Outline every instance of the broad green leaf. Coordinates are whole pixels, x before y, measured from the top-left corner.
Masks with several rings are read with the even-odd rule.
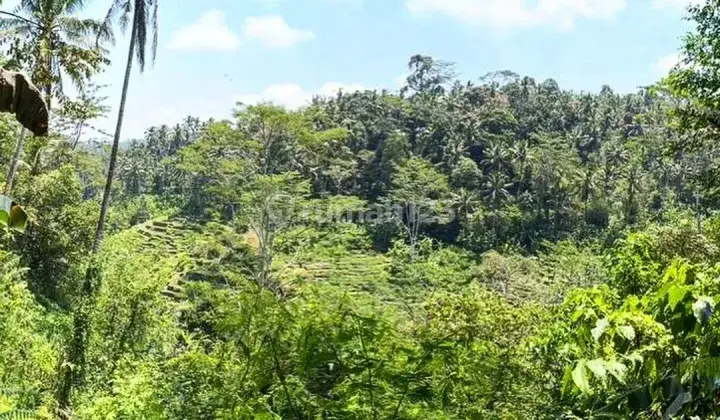
[[[605,361],[604,366],[607,371],[611,375],[617,380],[622,383],[624,383],[626,378],[627,368],[625,365],[618,361],[614,360]]]
[[[9,225],[10,215],[12,207],[13,202],[11,198],[4,195],[0,195],[0,225],[7,227]]]
[[[623,326],[618,327],[618,333],[623,337],[632,342],[635,338],[635,329],[631,326],[627,325],[623,325]]]
[[[641,354],[637,352],[634,352],[629,355],[625,356],[626,359],[634,363],[634,364],[638,364],[640,365],[644,362],[644,358]]]
[[[595,359],[587,362],[586,365],[588,369],[592,372],[596,379],[600,380],[601,382],[605,382],[607,378],[607,371],[605,365],[605,361],[602,359]]]
[[[675,309],[678,304],[685,298],[689,291],[687,287],[675,285],[668,290],[668,306],[671,310]]]
[[[584,308],[579,308],[575,310],[571,316],[571,321],[574,322],[575,322],[581,318],[585,313]]]
[[[598,320],[595,327],[591,332],[592,337],[596,341],[598,341],[609,325],[609,322],[607,318],[603,318],[603,319]]]
[[[670,289],[671,288],[675,286],[675,284],[673,283],[665,283],[660,288],[657,293],[659,295],[657,296],[662,296],[667,295],[667,294]]]
[[[575,368],[572,373],[572,377],[573,381],[580,391],[585,394],[590,395],[592,394],[592,390],[590,386],[587,367],[585,360],[580,360],[577,364]]]

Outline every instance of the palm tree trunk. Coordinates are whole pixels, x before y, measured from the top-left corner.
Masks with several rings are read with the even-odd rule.
[[[4,195],[9,195],[12,189],[13,183],[20,154],[23,148],[24,141],[25,135],[25,128],[21,126],[16,143],[16,147],[9,168],[5,186],[4,187]]]
[[[135,16],[133,22],[133,26],[132,30],[124,80],[118,114],[118,118],[111,151],[107,177],[103,197],[100,216],[92,249],[93,254],[98,252],[103,237],[104,229],[110,198],[118,151],[126,103],[127,96],[132,69],[133,57],[135,50],[137,27],[137,16]]]
[[[51,111],[52,95],[52,85],[47,85],[44,90],[45,90],[45,99],[49,113]]]
[[[53,56],[51,52],[54,48],[54,44],[52,40],[45,38],[46,44],[48,47],[48,51],[45,55],[45,65],[47,73],[49,78],[46,83],[42,88],[44,92],[45,97],[45,101],[49,112],[51,111],[52,105],[53,70]]]
[[[98,251],[102,240],[116,163],[120,137],[136,42],[136,37],[138,22],[136,9],[134,13],[126,70],[120,104],[116,129],[114,136],[103,199],[94,242],[91,252],[91,259],[87,268],[81,293],[81,298],[73,317],[73,334],[67,357],[67,363],[63,364],[61,379],[59,386],[58,399],[59,413],[60,417],[68,419],[72,417],[70,400],[73,386],[83,374],[88,333],[90,329],[90,312],[95,291],[99,286],[98,281],[100,274],[94,258]]]

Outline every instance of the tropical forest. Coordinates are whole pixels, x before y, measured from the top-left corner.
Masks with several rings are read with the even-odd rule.
[[[161,10],[179,6],[157,0],[107,0],[98,16],[88,17],[86,0],[21,0],[15,5],[0,4],[0,244],[0,419],[708,419],[720,417],[720,318],[713,313],[720,302],[720,0],[695,1],[683,11],[688,30],[677,42],[679,61],[654,82],[627,94],[606,85],[589,92],[564,87],[556,81],[502,70],[459,76],[454,63],[423,53],[398,58],[406,71],[398,89],[356,89],[312,96],[303,106],[289,107],[275,101],[238,102],[228,107],[229,118],[204,118],[201,107],[178,123],[143,127],[144,136],[128,138],[122,130],[134,121],[125,115],[127,97],[143,97],[136,85],[164,56],[157,53]],[[112,67],[122,70],[111,89],[118,92],[119,108],[111,108],[98,77]],[[112,119],[112,131],[95,128],[97,118]],[[112,61],[108,49],[117,43],[125,58]]]

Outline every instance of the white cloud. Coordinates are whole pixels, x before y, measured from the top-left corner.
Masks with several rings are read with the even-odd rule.
[[[334,96],[339,90],[348,93],[369,89],[366,87],[357,83],[349,84],[345,84],[337,82],[329,82],[321,86],[317,91],[313,92],[303,89],[300,85],[291,83],[277,84],[269,86],[259,93],[255,93],[243,94],[238,97],[238,101],[248,105],[263,102],[271,102],[277,105],[283,106],[289,109],[296,109],[309,104],[315,95],[326,96]]]
[[[291,46],[296,43],[307,41],[314,39],[314,33],[309,30],[291,28],[285,21],[283,17],[274,15],[251,17],[246,18],[243,30],[243,34],[246,39],[259,42],[270,48],[283,48]]]
[[[653,71],[657,77],[665,77],[671,70],[677,66],[681,68],[688,68],[682,61],[682,55],[678,53],[672,53],[658,59],[653,65]]]
[[[202,14],[196,22],[181,28],[171,35],[171,39],[167,46],[173,50],[234,51],[241,45],[241,38],[226,25],[224,12],[217,10],[208,10]],[[311,30],[296,29],[289,26],[282,16],[270,15],[267,16],[246,17],[242,31],[242,41],[253,42],[259,42],[269,48],[285,48],[300,42],[308,41],[314,39],[314,34]],[[267,4],[277,4],[278,0],[259,0]]]
[[[414,16],[426,16],[434,14],[438,14],[457,19],[472,25],[503,29],[544,25],[557,27],[563,30],[571,29],[577,19],[610,19],[626,8],[626,0],[540,0],[529,2],[525,0],[406,0],[406,6]]]
[[[657,9],[682,9],[690,5],[694,5],[703,4],[706,0],[654,0],[654,7]]]
[[[218,10],[208,10],[202,14],[196,22],[181,28],[172,34],[168,48],[175,50],[196,50],[219,51],[233,51],[237,49],[240,43],[238,35],[231,31],[225,23],[225,17],[223,12]]]

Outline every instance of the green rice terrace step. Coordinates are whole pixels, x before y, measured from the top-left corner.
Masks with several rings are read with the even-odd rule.
[[[383,303],[397,305],[403,303],[402,290],[389,283],[389,272],[390,262],[388,258],[379,254],[372,255],[356,253],[320,257],[312,261],[295,261],[287,256],[277,255],[272,269],[280,280],[291,287],[300,287],[304,284],[322,282],[342,290],[350,295],[378,297]],[[134,227],[144,240],[138,247],[138,251],[144,253],[157,253],[159,258],[171,258],[177,264],[173,278],[169,279],[162,295],[174,301],[183,301],[186,296],[185,289],[190,282],[208,282],[218,287],[227,287],[211,269],[217,262],[214,254],[198,255],[197,250],[202,250],[204,241],[211,243],[218,237],[218,232],[211,232],[199,223],[180,219],[152,220]],[[254,243],[252,237],[246,235],[236,243],[247,243],[252,247]],[[234,252],[226,248],[225,251]]]
[[[389,282],[389,272],[390,262],[388,258],[380,254],[372,255],[356,253],[340,257],[330,257],[326,260],[303,262],[286,262],[280,256],[273,268],[284,283],[304,283],[308,284],[322,282],[345,291],[350,295],[369,295],[377,297],[386,304],[399,304],[402,300],[398,292]]]
[[[168,279],[168,284],[162,292],[162,295],[172,300],[179,301],[185,298],[185,286],[191,281],[208,281],[219,287],[225,286],[216,280],[213,273],[207,271],[202,267],[208,267],[215,263],[213,259],[199,258],[193,258],[191,255],[194,248],[203,241],[203,237],[216,237],[217,232],[211,232],[199,223],[182,219],[171,219],[167,220],[151,220],[133,228],[143,239],[136,249],[140,252],[157,254],[160,259],[168,258],[174,260],[176,265],[174,278]]]

